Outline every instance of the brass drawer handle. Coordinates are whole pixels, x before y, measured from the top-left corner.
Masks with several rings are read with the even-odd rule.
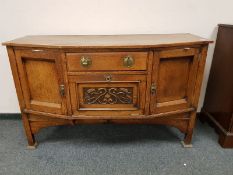
[[[88,67],[91,66],[92,62],[91,58],[83,56],[82,56],[80,60],[80,64],[84,67]]]
[[[123,58],[123,64],[125,67],[129,67],[128,68],[133,66],[134,65],[134,61],[133,57],[129,56],[127,56]]]
[[[106,75],[104,76],[106,81],[108,82],[112,81],[112,76],[110,75]]]

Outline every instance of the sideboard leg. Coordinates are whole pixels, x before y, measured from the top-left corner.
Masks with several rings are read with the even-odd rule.
[[[189,131],[189,132],[185,134],[185,136],[184,141],[181,141],[181,142],[183,146],[183,147],[187,148],[191,148],[192,147],[192,143],[191,145],[193,131]]]
[[[192,143],[193,130],[195,125],[196,117],[196,110],[194,113],[193,111],[190,115],[190,120],[189,122],[187,131],[185,135],[184,141],[182,141],[182,143],[183,147],[187,148],[191,148],[192,146],[191,141]]]
[[[35,149],[37,145],[36,141],[35,140],[34,134],[32,133],[30,125],[27,114],[23,113],[22,114],[22,118],[24,127],[28,142],[28,144],[27,148],[30,149]]]

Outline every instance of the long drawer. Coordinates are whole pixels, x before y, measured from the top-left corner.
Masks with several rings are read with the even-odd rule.
[[[99,53],[68,53],[66,54],[68,71],[72,72],[77,71],[101,71],[108,70],[106,71],[125,70],[146,70],[147,68],[147,64],[148,52],[103,52]]]

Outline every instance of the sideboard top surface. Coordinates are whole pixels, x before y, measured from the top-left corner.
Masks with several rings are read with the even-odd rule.
[[[206,44],[212,42],[212,41],[191,34],[185,33],[183,34],[144,34],[122,35],[39,35],[27,36],[10,41],[3,43],[3,45],[9,46],[32,47],[60,48],[149,48],[177,46],[185,45],[200,44]]]

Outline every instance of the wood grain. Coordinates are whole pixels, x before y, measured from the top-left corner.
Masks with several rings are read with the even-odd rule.
[[[207,44],[212,41],[187,33],[182,34],[147,34],[125,35],[45,35],[31,36],[27,36],[10,41],[3,43],[3,45],[10,46],[32,47],[53,48],[141,48],[162,47],[166,47],[186,45]]]
[[[175,127],[185,134],[184,143],[189,145],[191,142],[196,116],[196,109],[198,102],[205,63],[207,48],[209,41],[199,37],[189,34],[174,34],[170,35],[125,35],[103,36],[29,36],[4,43],[7,47],[13,75],[20,105],[27,139],[30,146],[35,145],[35,141],[34,134],[38,133],[41,128],[60,125],[72,125],[86,123],[120,123],[124,124],[128,123],[135,124],[143,123],[148,124],[162,124]],[[125,66],[123,61],[126,56],[133,58],[133,63],[130,67]],[[83,56],[91,59],[91,64],[87,67],[80,63]]]
[[[34,53],[30,50],[16,50],[16,59],[18,70],[18,74],[21,80],[21,85],[26,106],[27,109],[32,109],[47,112],[63,114],[66,113],[65,99],[60,96],[59,91],[59,85],[63,83],[63,78],[61,73],[61,66],[59,63],[58,59],[60,59],[59,54],[52,52],[38,52]]]
[[[133,114],[137,115],[144,114],[145,103],[146,75],[137,75],[113,74],[115,75],[110,74],[100,74],[76,76],[69,76],[70,88],[71,98],[71,102],[74,115],[84,115],[89,116],[95,115],[99,116],[100,114],[105,116],[112,115],[120,116],[121,115],[129,115]],[[132,104],[103,104],[89,104],[85,104],[84,95],[85,91],[83,90],[86,88],[132,88]],[[111,75],[111,81],[106,81],[105,78],[106,75]],[[98,97],[99,98],[104,94],[99,94]],[[108,93],[103,95],[109,95]]]
[[[147,68],[147,61],[148,53],[146,52],[103,52],[99,53],[68,53],[66,54],[68,71],[72,72],[79,71],[107,71],[105,70],[112,71],[121,71],[119,70],[125,71],[130,70],[128,71],[142,70],[146,70]],[[91,59],[92,63],[89,67],[85,67],[80,64],[80,61],[82,57],[86,57],[90,59]],[[127,56],[133,57],[132,58],[134,62],[132,66],[128,67],[124,66],[123,59]]]
[[[189,48],[185,48],[183,49],[173,49],[169,50],[161,51],[155,54],[154,60],[154,64],[153,69],[155,73],[152,76],[152,81],[156,86],[156,93],[152,95],[151,113],[159,113],[174,110],[183,109],[192,106],[195,79],[196,79],[197,70],[199,53],[199,49]]]

